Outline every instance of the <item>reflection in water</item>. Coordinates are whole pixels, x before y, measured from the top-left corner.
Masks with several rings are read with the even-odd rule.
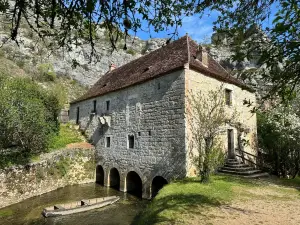
[[[147,202],[128,194],[116,190],[111,188],[104,187],[98,184],[90,183],[91,184],[86,184],[70,186],[53,191],[42,195],[28,199],[17,204],[0,209],[0,213],[3,210],[12,210],[14,215],[0,218],[0,225],[18,225],[22,224],[27,225],[34,225],[32,224],[41,225],[71,225],[79,224],[90,225],[97,224],[106,225],[131,224],[131,223],[138,212],[144,207]],[[43,208],[49,206],[60,203],[85,199],[99,197],[111,196],[113,195],[120,196],[120,200],[115,204],[102,208],[82,213],[65,216],[49,218],[44,218],[41,214]]]

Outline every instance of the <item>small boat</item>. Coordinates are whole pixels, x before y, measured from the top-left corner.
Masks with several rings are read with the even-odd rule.
[[[120,198],[116,196],[108,196],[110,197],[96,198],[90,199],[72,202],[69,203],[56,205],[49,207],[43,209],[42,213],[44,217],[50,217],[66,215],[82,212],[88,211],[94,209],[100,208],[114,203],[118,201]]]

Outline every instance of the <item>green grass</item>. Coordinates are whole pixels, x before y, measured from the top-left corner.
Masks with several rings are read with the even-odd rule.
[[[273,183],[271,179],[266,181],[256,180],[251,180],[230,176],[212,176],[210,182],[206,184],[200,183],[198,178],[189,178],[179,181],[172,182],[164,187],[152,201],[135,219],[134,224],[186,224],[186,219],[195,216],[200,216],[205,219],[207,216],[207,210],[210,208],[216,208],[222,205],[227,204],[237,199],[240,201],[248,201],[252,199],[281,200],[290,200],[290,194],[294,195],[298,195],[298,191],[296,189],[292,189],[285,191],[285,195],[279,195],[284,192],[282,186],[270,185],[270,184],[277,184],[277,182],[282,182],[276,179]],[[261,189],[269,190],[271,195],[259,195]]]
[[[12,215],[15,213],[11,210],[6,210],[2,209],[1,211],[0,209],[0,218],[7,217]]]
[[[70,144],[71,143],[82,142],[83,140],[83,138],[80,133],[76,130],[72,129],[67,125],[61,125],[60,127],[60,131],[58,136],[54,136],[51,141],[49,147],[50,150],[60,149],[66,147],[66,145]]]

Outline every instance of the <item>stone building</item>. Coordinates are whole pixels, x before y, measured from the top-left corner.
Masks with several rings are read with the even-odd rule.
[[[239,121],[247,126],[247,132],[244,138],[248,140],[250,144],[245,147],[245,151],[255,152],[256,128],[256,115],[251,113],[249,107],[242,105],[245,99],[255,103],[255,94],[251,89],[235,78],[230,76],[208,53],[188,36],[184,36],[178,40],[118,68],[112,65],[109,71],[100,78],[88,92],[71,104],[70,111],[70,120],[77,123],[80,127],[90,138],[97,150],[97,182],[102,183],[107,186],[115,186],[122,191],[140,191],[143,198],[149,198],[155,194],[158,188],[171,180],[195,175],[196,171],[189,157],[187,121],[186,117],[187,97],[190,90],[210,90],[215,89],[223,85],[225,94],[230,97],[229,112],[234,106],[239,113]],[[228,146],[231,152],[237,144],[237,132],[235,128],[228,125],[228,133],[224,134],[225,139],[230,139],[230,144],[225,140],[224,145],[225,150]]]

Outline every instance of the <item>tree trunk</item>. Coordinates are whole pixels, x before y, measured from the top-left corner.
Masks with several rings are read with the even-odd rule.
[[[210,175],[210,171],[209,158],[212,145],[212,139],[210,138],[206,138],[205,141],[205,155],[203,165],[203,170],[201,174],[201,183],[207,183],[209,181]]]

